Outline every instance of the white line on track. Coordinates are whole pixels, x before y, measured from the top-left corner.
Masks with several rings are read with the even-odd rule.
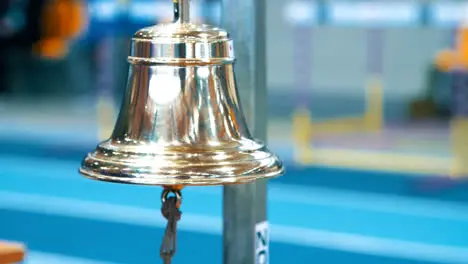
[[[304,246],[323,248],[374,255],[453,264],[468,263],[468,248],[444,246],[410,242],[399,240],[357,235],[278,225],[271,225],[271,241]],[[0,208],[57,215],[124,223],[128,224],[163,228],[165,224],[163,220],[155,210],[70,199],[39,195],[23,194],[1,191],[0,196]],[[222,222],[220,218],[189,214],[184,214],[184,220],[180,225],[181,230],[191,231],[217,235],[221,235]]]

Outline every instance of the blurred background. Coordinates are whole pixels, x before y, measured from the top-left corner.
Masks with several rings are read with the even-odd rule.
[[[442,263],[468,263],[468,102],[468,1],[359,1],[267,0],[267,74],[269,94],[269,145],[284,161],[288,170],[287,174],[269,184],[269,219],[271,226],[271,263]],[[158,249],[165,223],[159,212],[159,188],[100,183],[83,179],[77,172],[82,157],[111,133],[126,84],[130,36],[141,27],[172,19],[172,2],[167,0],[1,0],[0,8],[0,240],[20,241],[28,246],[27,263],[159,263]],[[176,263],[221,263],[222,189],[217,187],[186,189]],[[194,0],[193,16],[199,21],[217,25],[221,23],[219,0]]]

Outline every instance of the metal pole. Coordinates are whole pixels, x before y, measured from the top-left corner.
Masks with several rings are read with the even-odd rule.
[[[222,18],[224,26],[231,35],[234,41],[234,47],[237,61],[235,67],[237,81],[241,102],[253,135],[258,139],[266,141],[267,129],[266,48],[265,42],[266,28],[266,0],[222,0]],[[223,217],[224,221],[223,233],[224,251],[224,264],[268,264],[268,247],[269,243],[266,202],[267,192],[267,183],[262,181],[252,184],[224,187]]]

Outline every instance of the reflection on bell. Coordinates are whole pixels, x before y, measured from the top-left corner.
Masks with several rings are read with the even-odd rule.
[[[126,183],[156,185],[212,185],[245,183],[264,178],[274,177],[283,173],[283,166],[280,160],[261,143],[253,139],[247,127],[238,97],[233,68],[234,54],[232,43],[227,33],[221,29],[204,25],[196,25],[189,22],[188,3],[176,11],[176,20],[172,23],[162,24],[140,30],[133,37],[129,61],[130,65],[127,91],[111,138],[99,144],[96,150],[88,155],[83,162],[79,172],[88,177],[99,180]]]

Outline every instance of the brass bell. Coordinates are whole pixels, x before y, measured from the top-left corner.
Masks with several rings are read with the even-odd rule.
[[[246,183],[263,178],[269,178],[281,175],[284,171],[282,163],[277,156],[268,150],[264,144],[251,137],[239,100],[234,71],[235,58],[233,44],[227,32],[217,27],[190,23],[189,8],[189,1],[176,1],[174,22],[148,27],[140,30],[133,36],[130,54],[128,58],[130,65],[127,88],[118,118],[111,138],[99,144],[94,152],[88,154],[82,163],[80,173],[87,177],[98,180],[123,183],[170,186],[179,185],[217,185]]]

